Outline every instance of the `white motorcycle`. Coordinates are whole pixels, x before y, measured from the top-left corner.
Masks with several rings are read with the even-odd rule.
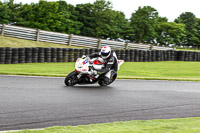
[[[110,84],[116,79],[117,75],[115,72],[111,78],[110,82],[108,83],[104,81],[105,75],[106,74],[103,74],[99,71],[101,70],[105,67],[103,58],[97,57],[99,58],[94,58],[90,60],[89,57],[83,56],[82,58],[78,58],[75,64],[75,71],[72,72],[66,77],[64,82],[66,86],[73,86],[77,84],[92,84],[98,82],[98,84],[102,86],[106,86]],[[120,67],[124,62],[123,60],[118,60],[118,71]]]

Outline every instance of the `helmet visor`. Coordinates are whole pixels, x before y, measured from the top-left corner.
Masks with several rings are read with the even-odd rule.
[[[107,57],[110,53],[110,51],[108,52],[101,52],[101,54],[103,57]]]

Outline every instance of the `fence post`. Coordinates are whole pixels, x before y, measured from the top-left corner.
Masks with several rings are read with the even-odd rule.
[[[128,42],[126,42],[125,45],[125,49],[128,49]]]
[[[69,36],[69,39],[68,46],[71,46],[73,36],[72,35],[71,33]]]
[[[173,49],[174,50],[176,50],[176,44],[174,44]]]
[[[100,49],[101,47],[101,39],[98,40],[97,48]]]
[[[151,43],[150,48],[151,51],[153,49],[153,45]]]
[[[4,36],[5,24],[4,25],[3,23],[2,28],[1,36]]]
[[[37,33],[36,40],[38,43],[39,41],[40,29],[37,29],[36,35]]]

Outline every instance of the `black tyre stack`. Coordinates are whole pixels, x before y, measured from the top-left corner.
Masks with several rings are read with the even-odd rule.
[[[45,62],[51,62],[51,48],[44,48]]]
[[[198,52],[193,52],[193,61],[198,61]]]
[[[174,61],[178,61],[178,52],[176,51],[174,51]]]
[[[125,61],[126,60],[125,56],[126,58],[125,50],[121,50],[120,60],[121,59]]]
[[[95,53],[95,49],[90,49],[90,54],[91,54]]]
[[[170,51],[168,49],[166,52],[166,61],[170,61]]]
[[[40,47],[38,49],[38,62],[40,63],[44,63],[45,61],[45,52],[44,48]]]
[[[163,60],[166,61],[167,61],[167,51],[163,51]]]
[[[189,52],[189,61],[193,61],[193,52]]]
[[[15,64],[17,64],[19,59],[19,58],[18,54],[19,56],[18,52],[18,48],[12,48],[12,62],[10,63]]]
[[[38,61],[38,48],[32,48],[32,63],[37,63]]]
[[[32,48],[25,48],[25,62],[28,63],[32,63]]]
[[[200,61],[200,52],[198,52],[198,61]]]
[[[172,50],[171,51],[171,55],[172,61],[176,61],[176,52]]]
[[[19,58],[18,63],[25,63],[25,48],[18,48],[18,54]]]
[[[115,51],[118,59],[122,58],[120,56],[120,50],[118,49],[116,50]]]
[[[80,59],[80,49],[75,49],[74,52],[74,61],[76,61],[79,57]]]
[[[12,58],[12,48],[8,47],[6,48],[5,49],[5,64],[11,64]]]
[[[156,52],[157,51],[153,50],[151,52],[151,59],[152,61],[156,61]]]
[[[139,62],[143,62],[144,58],[144,51],[143,50],[139,50]]]
[[[68,60],[70,62],[74,62],[74,49],[71,49],[70,47],[68,57],[69,57]]]
[[[185,59],[184,57],[183,61],[189,61],[189,51],[182,51],[183,54],[184,52],[185,57],[184,55]]]
[[[130,62],[130,50],[125,50],[125,61]]]
[[[134,60],[137,62],[139,62],[139,50],[135,50],[135,55]]]
[[[164,51],[160,51],[161,55],[161,56],[160,59],[161,57],[160,61],[164,61]]]
[[[143,60],[144,62],[148,62],[148,53],[146,49],[144,52],[143,50]]]
[[[147,52],[148,56],[148,60],[146,61],[151,62],[152,60],[152,54],[151,50],[148,50]]]
[[[180,61],[189,61],[185,59],[187,59],[187,57],[186,52],[184,51],[177,51],[177,60]]]
[[[87,57],[90,53],[90,49],[85,49],[85,55],[87,55]]]
[[[27,63],[31,63],[42,62],[40,63],[47,62],[75,62],[77,58],[81,57],[83,55],[88,55],[93,53],[97,53],[101,50],[99,49],[78,49],[58,48],[10,48],[6,47],[8,48],[0,48],[0,64],[6,64]],[[121,50],[117,49],[119,50],[115,50],[117,57],[128,62],[131,61],[131,62],[135,61],[136,62],[141,61],[139,62],[162,61],[200,61],[200,52],[184,51],[177,51],[169,50],[165,51],[151,50],[132,50],[134,49],[128,50]]]
[[[5,64],[5,57],[6,49],[4,48],[0,48],[0,64]]]
[[[161,51],[156,50],[156,61],[161,61]]]
[[[51,48],[51,62],[57,62],[57,48]]]
[[[68,58],[70,57],[68,57],[69,49],[67,48],[63,48],[63,62],[68,62]]]
[[[131,49],[130,52],[130,61],[133,62],[135,61],[135,50]]]
[[[189,61],[189,51],[180,51],[183,55],[181,55],[182,56],[181,58],[184,58],[181,61]],[[183,56],[184,55],[184,56]]]
[[[57,48],[57,62],[63,62],[63,48]]]
[[[81,56],[86,55],[86,49],[81,49],[81,54],[80,52]]]

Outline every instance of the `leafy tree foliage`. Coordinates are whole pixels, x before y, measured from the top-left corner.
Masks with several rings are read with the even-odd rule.
[[[109,2],[104,1],[106,0],[98,0],[91,4],[90,3],[84,4],[80,4],[76,6],[76,11],[80,12],[79,13],[79,22],[80,20],[83,24],[84,25],[81,30],[81,35],[88,35],[92,37],[106,38],[115,39],[125,36],[123,34],[125,33],[123,29],[125,27],[126,27],[128,20],[125,19],[125,17],[124,13],[117,11],[112,10],[112,4]]]
[[[156,28],[158,21],[157,21],[159,17],[158,14],[157,10],[149,6],[145,6],[142,8],[143,7],[139,7],[139,8],[136,12],[132,14],[131,21],[131,25],[134,31],[134,39],[133,41],[140,43],[152,43],[153,39],[157,37]]]
[[[199,47],[200,45],[200,19],[198,17],[197,19],[197,36],[199,40],[198,45]]]
[[[183,41],[186,36],[185,25],[183,24],[178,24],[174,22],[162,22],[158,24],[158,32],[157,30],[159,37],[157,39],[157,43],[162,44],[168,45],[171,44],[175,44],[179,45],[183,43]]]
[[[180,23],[186,24],[185,25],[185,30],[187,31],[186,33],[186,37],[184,41],[184,44],[189,45],[200,45],[200,39],[198,37],[199,33],[197,29],[198,25],[198,21],[194,14],[190,12],[184,12],[186,13],[182,13],[175,21],[175,22]]]
[[[58,11],[61,12],[62,16],[61,23],[61,25],[57,31],[66,33],[71,34],[80,34],[80,29],[83,25],[82,22],[78,21],[78,16],[79,12],[76,11],[74,6],[70,4],[68,4],[64,1],[58,1],[59,7]]]
[[[52,31],[57,31],[62,25],[61,26],[61,21],[63,16],[62,15],[60,11],[59,13],[59,4],[55,2],[49,2],[41,0],[38,2],[40,3],[28,5],[27,4],[23,6],[20,14],[24,19],[24,21],[18,24],[25,26],[35,28]]]
[[[22,3],[17,4],[13,2],[15,1],[13,0],[9,0],[8,4],[7,2],[8,8],[9,8],[11,12],[9,13],[10,15],[10,23],[12,24],[13,23],[14,24],[22,19],[19,15],[19,10],[22,5]]]
[[[8,24],[10,21],[10,12],[11,12],[8,7],[8,6],[0,2],[0,23],[4,24]]]

